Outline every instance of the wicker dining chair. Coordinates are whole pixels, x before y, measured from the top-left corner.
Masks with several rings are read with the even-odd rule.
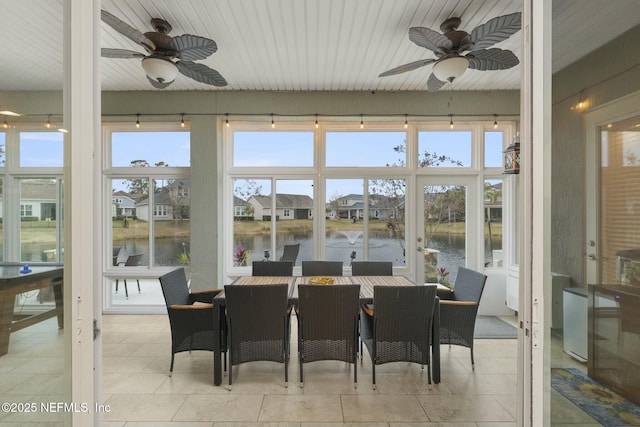
[[[299,284],[298,289],[299,298],[297,315],[298,323],[298,346],[300,370],[300,386],[304,386],[303,364],[323,360],[337,360],[352,363],[354,371],[354,387],[357,387],[357,352],[360,285],[311,285]]]
[[[436,286],[382,286],[374,286],[374,299],[375,309],[372,316],[366,315],[361,315],[361,340],[367,348],[372,361],[372,374],[373,388],[376,389],[376,365],[393,362],[413,362],[428,367],[428,383],[431,390],[431,374],[430,351],[432,343],[432,326],[436,295]]]
[[[393,276],[393,263],[386,261],[353,261],[351,264],[352,272],[352,276]]]
[[[163,275],[159,278],[167,309],[170,325],[172,341],[172,351],[169,376],[172,375],[174,364],[175,354],[180,352],[196,350],[214,351],[214,346],[213,313],[213,298],[222,291],[218,289],[204,291],[190,292],[184,269],[181,267]]]
[[[445,293],[439,293],[440,299],[440,343],[445,344],[463,346],[470,349],[472,371],[475,367],[473,347],[474,343],[474,333],[476,318],[480,301],[486,281],[487,276],[479,272],[463,267],[459,267],[453,290]]]
[[[302,261],[302,276],[343,276],[342,268],[343,270],[343,265],[342,261]]]
[[[284,363],[285,388],[288,384],[288,368],[290,333],[289,329],[288,290],[288,284],[273,284],[269,285],[225,285],[225,296],[229,365],[229,386],[231,390],[233,375],[233,366],[252,361],[270,361]]]
[[[293,276],[293,262],[289,261],[252,261],[252,276]]]

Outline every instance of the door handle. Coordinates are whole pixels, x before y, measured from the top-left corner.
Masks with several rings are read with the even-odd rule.
[[[593,253],[589,254],[588,253],[587,258],[590,260],[595,260],[598,258],[594,255],[596,254],[591,254]]]

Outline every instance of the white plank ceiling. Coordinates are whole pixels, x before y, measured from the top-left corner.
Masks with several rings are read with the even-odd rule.
[[[417,60],[433,58],[433,53],[412,43],[408,38],[408,27],[422,26],[437,30],[445,19],[454,16],[462,18],[460,29],[468,32],[492,18],[522,10],[522,0],[179,0],[103,0],[101,7],[142,32],[151,31],[150,18],[158,17],[166,20],[174,27],[170,35],[193,34],[211,38],[218,43],[218,52],[200,62],[219,71],[230,84],[222,89],[196,82],[180,74],[168,90],[358,91],[362,90],[391,91],[424,90],[432,65],[394,76],[379,78],[378,74],[396,66]],[[3,59],[0,63],[0,90],[61,90],[62,83],[62,0],[0,0],[0,32],[3,42]],[[553,70],[557,71],[640,23],[640,1],[634,0],[554,0],[553,33]],[[137,90],[158,90],[150,86],[140,65],[140,59],[117,59],[101,58],[102,90],[132,91]],[[516,89],[520,87],[520,65],[509,70],[497,71],[467,70],[463,76],[440,90],[485,90]],[[101,47],[128,49],[144,53],[144,49],[101,22]],[[495,46],[510,50],[521,58],[521,32]]]

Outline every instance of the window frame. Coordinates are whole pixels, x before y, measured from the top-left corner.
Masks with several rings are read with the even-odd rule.
[[[277,123],[277,132],[285,129],[314,131],[314,167],[260,168],[235,167],[230,147],[233,146],[233,132],[257,129],[266,132],[272,129],[268,122],[234,122],[231,127],[223,127],[222,157],[223,161],[223,189],[221,197],[221,206],[233,206],[232,181],[239,178],[271,180],[274,188],[276,181],[286,179],[313,180],[313,184],[314,213],[313,217],[314,243],[313,259],[325,259],[325,214],[319,216],[317,212],[325,212],[326,179],[360,179],[368,182],[373,179],[405,179],[407,187],[405,193],[407,199],[414,194],[416,178],[423,175],[434,175],[474,176],[479,193],[483,191],[483,184],[486,179],[500,179],[505,182],[513,180],[502,174],[502,167],[485,167],[484,157],[485,153],[484,136],[486,131],[503,131],[503,149],[515,134],[516,122],[502,122],[497,130],[493,128],[493,118],[475,121],[456,122],[454,131],[471,131],[471,165],[463,167],[448,167],[428,168],[418,167],[418,136],[420,131],[449,131],[449,123],[439,120],[422,120],[411,122],[406,128],[404,122],[391,118],[380,118],[376,121],[367,122],[363,131],[385,131],[406,132],[405,166],[401,167],[330,167],[325,165],[326,132],[360,132],[359,118],[354,121],[345,121],[338,119],[321,124],[316,128],[313,122],[291,120]],[[415,234],[415,225],[408,217],[413,215],[414,202],[406,200],[405,224],[406,264],[404,268],[396,268],[398,274],[412,275],[414,264],[417,260],[414,251],[415,242],[409,237]],[[222,216],[224,227],[222,247],[233,248],[233,209],[224,209]],[[232,251],[226,251],[222,256],[223,277],[231,277],[249,273],[248,267],[238,267],[233,265]],[[510,192],[503,192],[503,211],[516,201]],[[484,216],[479,216],[475,229],[483,230]],[[477,209],[483,212],[483,194],[479,194]],[[479,259],[469,262],[472,266],[484,264]],[[508,245],[510,234],[503,236],[503,245]],[[502,269],[506,269],[510,260],[505,260]],[[481,242],[484,246],[484,236],[476,236]],[[484,254],[484,250],[475,252]],[[504,186],[510,189],[514,186]]]

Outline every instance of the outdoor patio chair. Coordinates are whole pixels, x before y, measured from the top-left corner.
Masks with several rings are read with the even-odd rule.
[[[133,266],[137,266],[142,258],[143,254],[133,254],[127,256],[126,261],[118,263],[118,265],[126,267]],[[124,281],[125,293],[126,299],[128,299],[128,291],[126,278],[122,280]],[[116,294],[118,291],[118,287],[119,279],[116,279],[116,283],[115,290]],[[141,291],[140,286],[139,279],[136,279],[137,283],[138,290],[139,294]],[[114,262],[116,259],[114,256]]]
[[[293,262],[289,261],[252,261],[252,276],[293,276]]]
[[[302,261],[302,276],[341,276],[344,274],[342,272],[343,264],[341,261]]]
[[[372,316],[365,315],[361,316],[361,339],[367,348],[372,361],[372,372],[373,388],[376,389],[376,365],[392,362],[411,362],[429,366],[427,374],[429,387],[431,390],[431,373],[430,352],[432,341],[432,326],[436,295],[436,286],[375,286],[374,291],[374,298],[375,310]]]
[[[293,263],[294,266],[295,264],[298,256],[300,244],[298,243],[296,244],[288,244],[284,245],[283,253],[281,257],[280,256],[280,261],[289,261]]]
[[[285,388],[288,384],[288,370],[290,331],[289,332],[288,284],[273,284],[271,285],[226,285],[225,290],[228,349],[229,361],[229,388],[231,389],[233,377],[233,366],[252,361],[270,361],[284,364]]]
[[[352,363],[354,371],[354,387],[357,387],[357,353],[358,333],[359,299],[360,285],[309,285],[299,284],[298,289],[299,299],[297,316],[298,322],[298,344],[300,371],[300,385],[304,386],[303,364],[315,361],[326,360],[337,360]]]
[[[479,272],[463,267],[459,267],[453,290],[445,293],[439,293],[440,299],[440,343],[444,344],[464,346],[470,348],[472,369],[474,369],[474,355],[473,350],[475,325],[479,304],[486,281],[487,276]]]
[[[352,272],[352,276],[393,276],[393,266],[392,262],[382,261],[353,261],[351,264]]]
[[[119,257],[122,247],[120,246],[115,246],[112,248],[113,266],[118,266],[118,261]]]
[[[159,278],[167,309],[170,325],[172,341],[172,350],[169,377],[173,372],[175,354],[180,352],[197,350],[214,351],[214,346],[213,316],[214,312],[212,300],[221,290],[217,289],[193,292],[189,292],[188,285],[184,269],[181,267],[164,275]]]

